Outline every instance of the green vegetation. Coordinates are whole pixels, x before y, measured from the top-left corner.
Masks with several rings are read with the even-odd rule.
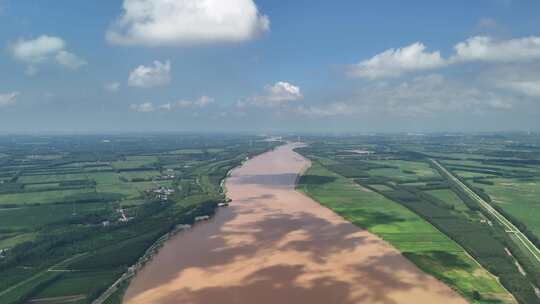
[[[432,190],[426,191],[426,193],[433,196],[434,197],[447,204],[452,208],[456,209],[456,210],[465,212],[469,209],[468,208],[459,197],[456,193],[449,189],[441,189],[437,190]]]
[[[232,168],[236,167],[246,158],[272,148],[279,143],[266,142],[257,137],[194,135],[155,135],[151,136],[108,136],[105,140],[100,136],[56,137],[0,137],[0,152],[3,156],[0,161],[0,303],[23,303],[36,299],[80,304],[90,303],[100,295],[143,255],[145,251],[161,237],[180,224],[192,224],[197,216],[212,215],[217,205],[225,199],[221,187],[221,182]],[[108,303],[120,303],[124,285],[108,299]],[[181,153],[177,151],[200,151],[200,153]]]
[[[330,208],[351,222],[381,237],[398,249],[408,258],[425,271],[444,281],[457,290],[473,303],[473,295],[475,291],[483,295],[484,303],[508,299],[508,295],[493,276],[476,264],[461,247],[420,217],[406,208],[386,198],[378,193],[360,188],[358,184],[325,168],[318,162],[314,162],[312,166],[300,180],[299,189],[325,206]]]
[[[540,216],[530,210],[540,210],[540,179],[523,180],[504,178],[495,178],[489,180],[494,184],[490,185],[483,184],[481,186],[492,199],[493,204],[497,205],[504,210],[527,226],[540,239]]]
[[[312,187],[309,194],[355,223],[379,235],[399,249],[412,261],[425,271],[432,274],[457,289],[472,302],[478,301],[485,303],[489,298],[489,292],[482,292],[480,287],[472,288],[461,283],[473,279],[479,287],[484,284],[473,275],[478,272],[465,267],[470,275],[455,281],[447,274],[451,272],[448,266],[459,268],[464,264],[449,256],[457,254],[450,249],[415,252],[415,244],[410,249],[399,243],[407,240],[406,236],[389,237],[387,231],[378,229],[379,224],[385,226],[390,219],[397,219],[403,232],[411,228],[403,224],[392,209],[379,202],[381,196],[406,209],[430,224],[460,247],[465,258],[496,276],[504,287],[521,303],[540,303],[539,295],[534,290],[540,286],[540,264],[529,248],[495,218],[482,203],[467,191],[471,191],[496,210],[539,248],[540,242],[538,237],[540,212],[538,199],[540,175],[540,136],[516,133],[494,135],[418,136],[393,136],[307,137],[311,145],[298,151],[313,161],[314,166],[319,166],[352,184],[359,185],[354,203],[340,205],[339,191],[347,194],[345,185],[341,186],[342,190],[316,192]],[[441,164],[467,186],[461,187],[432,164],[431,158]],[[357,204],[372,205],[365,202],[372,202],[385,207],[376,214],[369,208],[358,209]],[[504,302],[511,301],[503,292],[497,295]],[[369,189],[380,196],[375,197],[360,189]],[[371,151],[368,153],[351,153],[356,150]],[[312,176],[311,180],[318,180],[318,176]],[[325,188],[335,182],[329,181]]]

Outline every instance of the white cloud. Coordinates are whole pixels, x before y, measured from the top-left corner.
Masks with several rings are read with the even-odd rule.
[[[196,105],[200,107],[204,107],[214,102],[214,99],[210,97],[206,96],[201,96],[201,97],[197,99],[194,103]]]
[[[57,63],[61,65],[75,70],[83,66],[87,65],[87,62],[74,54],[66,51],[60,51],[55,57]]]
[[[66,44],[64,40],[58,37],[43,35],[35,39],[28,40],[20,39],[11,46],[11,51],[15,59],[27,63],[33,64],[40,63],[47,60],[65,48]]]
[[[115,92],[119,91],[121,84],[117,82],[113,82],[105,85],[104,88],[105,90],[111,92]]]
[[[165,103],[167,104],[163,104],[158,107],[159,109],[164,111],[168,111],[172,110],[172,104],[170,103]]]
[[[537,99],[540,95],[540,74],[537,73],[539,66],[537,65],[517,65],[500,68],[492,69],[485,72],[480,78],[489,85],[523,96]]]
[[[236,42],[248,40],[269,29],[269,18],[259,13],[256,4],[251,0],[123,0],[123,13],[106,33],[107,40],[112,43],[122,45],[169,46],[177,46],[212,43],[217,42]]]
[[[386,84],[380,86],[368,87],[363,90],[358,96],[364,101],[364,105],[368,104],[370,109],[375,109],[396,116],[429,116],[446,115],[446,113],[464,112],[462,113],[474,112],[478,113],[496,110],[507,110],[512,108],[513,101],[511,97],[498,94],[494,91],[464,82],[450,80],[441,75],[435,74],[417,77],[410,81],[403,82],[398,85]]]
[[[188,100],[180,100],[176,102],[172,103],[167,103],[161,104],[157,106],[150,102],[139,104],[131,104],[130,107],[131,110],[137,112],[145,112],[143,113],[155,112],[156,110],[167,111],[172,111],[178,108],[195,108],[193,107],[202,108],[206,107],[215,101],[215,99],[205,95],[198,98],[194,101]]]
[[[467,39],[465,42],[458,43],[454,48],[456,53],[451,59],[456,62],[473,61],[504,62],[516,62],[536,59],[540,59],[540,37],[533,36],[529,37],[506,40],[495,40],[486,36],[478,36]]]
[[[442,58],[439,51],[430,52],[426,52],[426,48],[423,43],[418,42],[402,48],[396,49],[390,49],[379,54],[369,59],[350,66],[347,73],[350,77],[373,79],[393,77],[397,77],[409,72],[434,69],[452,65],[473,62],[514,63],[540,59],[540,37],[533,36],[529,37],[505,40],[498,40],[485,36],[476,36],[454,45],[454,54],[448,58]],[[493,22],[485,20],[484,23],[488,23]]]
[[[268,93],[266,99],[271,102],[275,102],[279,103],[298,100],[303,99],[303,96],[301,92],[299,87],[283,81],[280,81],[271,86],[266,86],[265,89]]]
[[[509,95],[492,88],[483,87],[477,84],[449,79],[439,74],[430,75],[417,77],[409,81],[395,82],[375,82],[360,88],[348,97],[343,99],[293,108],[291,113],[309,117],[353,116],[364,117],[446,117],[450,115],[480,115],[494,112],[509,111],[521,101],[513,95]]]
[[[156,60],[153,67],[149,66],[140,65],[130,73],[128,81],[128,85],[133,87],[148,88],[166,85],[170,83],[171,78],[170,74],[171,70],[171,64],[169,60],[164,63]]]
[[[531,99],[536,100],[540,95],[540,73],[538,73],[540,67],[540,63],[525,62],[518,64],[509,64],[497,65],[481,72],[476,78],[481,82],[487,86],[499,89],[517,96],[523,99]]]
[[[21,94],[18,92],[11,92],[13,93],[0,94],[0,107],[5,107],[10,106],[16,104],[17,100],[17,97]]]
[[[241,100],[236,102],[236,107],[257,106],[267,106],[271,107],[278,106],[283,106],[287,104],[292,101],[302,100],[304,97],[301,91],[300,87],[297,86],[285,81],[279,81],[272,85],[266,85],[264,88],[265,93],[261,95],[257,95],[249,98],[245,100]]]
[[[155,110],[153,103],[149,102],[145,102],[147,103],[135,104],[131,104],[130,106],[130,110],[137,112],[144,113],[154,112]]]
[[[516,92],[524,94],[531,97],[540,97],[540,81],[538,80],[536,81],[512,81],[501,84],[501,86],[512,90]]]
[[[431,53],[426,51],[424,44],[417,42],[405,47],[397,49],[390,49],[371,58],[360,62],[350,67],[348,72],[349,76],[373,79],[387,77],[394,77],[399,76],[406,72],[418,70],[423,70],[441,67],[446,64],[445,60],[441,57],[440,52],[436,51]]]
[[[197,106],[202,108],[207,106],[215,102],[215,99],[211,97],[204,95],[195,100],[195,101],[183,99],[179,100],[172,104],[171,103],[171,108],[185,108]]]
[[[66,42],[61,37],[43,35],[31,40],[19,39],[8,47],[15,59],[28,65],[27,66],[25,73],[30,76],[37,74],[37,65],[49,62],[55,62],[58,64],[71,69],[77,69],[87,64],[87,62],[72,53],[65,50],[66,46]]]

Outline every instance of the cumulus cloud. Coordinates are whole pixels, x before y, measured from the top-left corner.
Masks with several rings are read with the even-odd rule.
[[[238,101],[236,104],[237,107],[254,106],[282,106],[287,104],[292,101],[302,100],[304,97],[301,91],[300,87],[297,86],[285,81],[279,81],[272,85],[266,85],[264,88],[265,93],[261,95],[256,95],[245,100]]]
[[[66,51],[66,43],[61,37],[43,35],[34,39],[25,40],[21,38],[9,46],[9,49],[15,59],[26,64],[27,64],[26,75],[35,75],[37,71],[36,65],[48,62],[55,62],[58,64],[71,69],[77,69],[87,64],[87,62],[70,52]]]
[[[202,108],[214,103],[215,99],[211,97],[204,95],[194,100],[181,99],[171,104],[171,106],[169,110],[176,108],[181,108],[198,107]]]
[[[113,82],[106,84],[104,87],[105,90],[111,92],[115,92],[119,91],[120,87],[121,86],[119,82]]]
[[[163,104],[158,107],[161,110],[166,111],[170,111],[172,108],[172,104],[170,103],[165,103],[167,104]]]
[[[513,102],[511,97],[499,94],[491,90],[466,83],[448,79],[441,75],[437,74],[432,75],[417,77],[410,81],[403,82],[398,85],[387,84],[365,88],[360,95],[365,105],[375,108],[386,113],[399,116],[434,116],[446,113],[463,112],[483,112],[497,110],[507,110],[512,108]]]
[[[66,51],[59,51],[55,57],[57,63],[61,65],[75,70],[83,66],[87,65],[87,62],[74,54]]]
[[[218,42],[238,42],[248,40],[269,29],[269,18],[259,13],[257,5],[251,0],[123,0],[123,13],[113,24],[106,33],[107,40],[112,43],[122,45],[169,46],[178,46],[213,43]]]
[[[165,103],[155,106],[153,103],[149,102],[138,104],[130,104],[130,110],[137,112],[146,113],[154,112],[158,110],[167,112],[172,111],[179,108],[202,108],[206,107],[214,102],[214,98],[204,95],[194,100],[180,100],[176,102],[172,102]]]
[[[214,99],[210,97],[206,96],[201,96],[201,97],[197,99],[194,103],[196,105],[200,107],[204,107],[214,102]]]
[[[21,94],[18,92],[10,92],[12,93],[0,94],[0,107],[5,107],[14,105],[17,101],[17,97]]]
[[[478,78],[486,84],[518,95],[525,98],[529,97],[535,99],[540,98],[540,75],[538,71],[540,68],[540,63],[535,64],[527,63],[528,64],[506,65],[489,69],[483,72]]]
[[[444,66],[446,63],[438,51],[432,52],[427,52],[424,44],[417,42],[405,47],[397,49],[390,49],[367,60],[362,61],[357,64],[350,67],[348,73],[352,77],[359,77],[373,79],[387,77],[392,77],[399,76],[408,71],[423,70],[436,68]]]
[[[535,36],[505,40],[498,40],[485,36],[476,36],[454,45],[454,54],[448,58],[443,58],[439,51],[427,52],[424,44],[418,42],[402,48],[396,49],[390,49],[379,54],[371,58],[349,66],[347,73],[350,77],[354,77],[372,79],[395,77],[400,76],[408,72],[430,70],[456,64],[460,64],[472,62],[514,63],[540,59],[540,37]]]
[[[506,94],[475,84],[450,79],[438,74],[416,77],[411,80],[396,83],[390,82],[377,82],[361,87],[345,99],[298,107],[292,110],[294,114],[315,117],[346,116],[354,115],[360,117],[439,117],[459,114],[457,113],[478,115],[490,112],[510,111],[520,101],[510,94]]]
[[[485,36],[478,36],[467,39],[466,41],[457,44],[454,48],[456,53],[451,59],[456,62],[471,61],[504,62],[516,62],[536,59],[540,59],[540,37],[533,36],[522,38],[506,40],[498,40]]]
[[[535,80],[537,81],[513,81],[507,82],[501,85],[502,86],[512,90],[516,92],[524,94],[531,97],[540,97],[540,80]]]
[[[170,74],[171,70],[171,65],[170,61],[166,61],[165,63],[155,60],[152,66],[147,66],[141,65],[134,69],[130,74],[128,80],[128,85],[132,87],[148,88],[166,85],[170,83],[171,78]]]
[[[273,85],[269,85],[264,88],[268,93],[265,98],[271,102],[275,102],[279,103],[298,100],[303,98],[302,94],[299,87],[284,81],[279,81]]]
[[[37,38],[29,40],[20,39],[11,46],[11,50],[14,58],[23,62],[29,63],[33,63],[33,64],[42,62],[46,60],[51,56],[61,51],[65,48],[66,44],[64,40],[58,37],[44,35]]]
[[[155,110],[153,103],[149,102],[144,102],[146,103],[136,104],[131,104],[129,108],[131,109],[129,110],[136,112],[145,113],[154,112]]]

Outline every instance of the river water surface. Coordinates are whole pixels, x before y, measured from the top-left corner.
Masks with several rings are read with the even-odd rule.
[[[295,190],[296,177],[310,163],[293,151],[295,144],[288,144],[247,161],[243,166],[234,170],[226,182],[227,192],[232,201],[230,208],[221,208],[212,220],[196,225],[193,229],[179,234],[165,244],[158,254],[134,278],[125,295],[124,302],[130,304],[162,303],[167,304],[217,304],[242,303],[268,304],[297,303],[320,304],[359,303],[382,303],[386,304],[407,303],[466,304],[464,300],[448,287],[419,270],[392,247],[377,237],[349,223],[331,211]]]

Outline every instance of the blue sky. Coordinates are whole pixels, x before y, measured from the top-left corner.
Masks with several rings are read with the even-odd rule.
[[[540,130],[540,1],[497,0],[467,1],[360,1],[190,0],[112,0],[108,1],[38,0],[0,0],[0,133],[194,131],[309,131],[339,132]]]

